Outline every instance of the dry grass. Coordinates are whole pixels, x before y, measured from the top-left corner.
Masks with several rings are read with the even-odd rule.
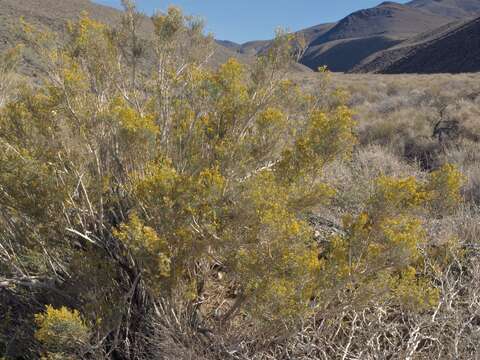
[[[404,166],[404,172],[429,171],[447,162],[457,164],[465,174],[468,180],[464,190],[467,201],[480,202],[480,109],[480,73],[452,75],[447,74],[429,75],[392,75],[348,74],[330,73],[330,86],[345,89],[349,95],[349,105],[354,109],[358,127],[359,144],[356,155],[359,159],[358,167],[362,167],[360,158],[365,159],[368,153],[377,153],[370,159],[379,158],[372,164],[377,170],[388,171],[384,167],[392,166],[392,162],[397,162],[397,168]],[[321,74],[296,74],[294,79],[306,88],[314,91],[325,85]],[[435,133],[436,124],[439,128],[454,124],[456,128],[449,133],[445,132],[440,139]]]

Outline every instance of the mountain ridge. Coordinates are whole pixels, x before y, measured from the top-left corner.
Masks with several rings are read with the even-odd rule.
[[[328,31],[314,39],[309,44],[303,57],[300,62],[309,67],[315,69],[322,65],[326,65],[333,71],[349,71],[366,58],[375,53],[391,47],[406,39],[419,33],[439,27],[451,21],[449,18],[409,7],[395,2],[384,2],[373,8],[359,10],[343,18],[333,27]]]
[[[466,17],[473,16],[480,11],[480,4],[478,0],[442,0],[438,1],[426,0],[413,0],[405,4],[410,7],[421,9],[425,11],[441,15],[447,16],[451,18],[461,19]]]
[[[480,0],[414,0],[405,4],[389,1],[385,1],[374,7],[356,11],[346,16],[338,22],[329,24],[321,24],[295,32],[299,34],[304,34],[308,44],[300,63],[314,70],[321,66],[326,65],[330,70],[338,72],[349,72],[363,64],[373,57],[389,49],[394,48],[407,41],[426,34],[441,32],[442,28],[473,17],[477,14],[480,15]],[[235,48],[240,53],[248,51],[250,55],[257,54],[269,45],[269,41],[252,41]]]
[[[480,16],[473,19],[449,24],[438,31],[420,35],[374,55],[352,70],[351,72],[396,74],[405,73],[451,73],[474,72],[480,71]]]

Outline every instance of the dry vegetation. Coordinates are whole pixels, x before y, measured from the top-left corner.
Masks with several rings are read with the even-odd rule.
[[[349,105],[355,113],[354,118],[357,122],[357,131],[359,142],[357,149],[359,153],[375,153],[376,167],[371,171],[380,171],[385,165],[387,173],[401,174],[432,170],[446,163],[456,163],[469,180],[463,191],[466,200],[478,204],[480,197],[478,192],[480,161],[479,149],[480,133],[480,73],[451,75],[447,74],[423,75],[382,75],[372,74],[364,75],[332,73],[328,75],[327,85],[323,75],[315,74],[296,74],[295,79],[305,88],[312,92],[330,86],[343,91]]]
[[[358,122],[358,133],[361,147],[377,146],[381,151],[422,170],[427,171],[449,162],[457,164],[468,179],[464,192],[467,201],[478,204],[480,200],[478,191],[480,162],[479,148],[480,134],[480,75],[475,73],[455,75],[442,74],[432,75],[335,75],[333,83],[347,90],[350,95],[349,103],[354,109]]]
[[[334,89],[341,89],[355,113],[359,140],[352,161],[333,163],[326,176],[342,190],[329,217],[334,222],[341,218],[341,214],[352,210],[361,211],[365,199],[373,189],[370,181],[380,175],[425,177],[433,170],[447,163],[457,164],[467,179],[463,188],[464,205],[451,215],[441,218],[426,218],[428,231],[439,245],[459,238],[462,254],[443,272],[438,274],[436,281],[440,289],[440,300],[436,309],[421,316],[410,314],[408,309],[394,315],[388,307],[372,308],[361,312],[345,311],[332,323],[307,324],[292,346],[291,358],[352,359],[475,359],[480,356],[479,338],[480,324],[480,270],[478,266],[480,254],[480,151],[480,74],[393,75],[299,74],[295,79],[308,90],[323,89],[333,84]]]
[[[480,75],[396,76],[289,73],[291,37],[282,33],[255,66],[248,69],[233,59],[215,71],[204,67],[213,45],[201,35],[201,23],[185,18],[176,8],[154,18],[155,38],[148,44],[134,34],[137,13],[130,9],[120,30],[113,33],[100,24],[85,17],[70,27],[66,44],[52,44],[51,39],[27,26],[28,44],[45,60],[44,85],[32,88],[27,85],[0,87],[0,166],[0,306],[0,358],[167,360],[274,359],[473,359],[480,356],[480,200],[479,141]],[[155,53],[155,61],[141,65],[146,47]],[[0,74],[13,82],[8,65]]]

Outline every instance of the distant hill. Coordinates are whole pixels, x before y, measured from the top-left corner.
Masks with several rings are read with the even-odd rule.
[[[323,65],[327,65],[332,71],[347,72],[363,64],[371,57],[385,50],[398,46],[408,40],[416,37],[420,34],[439,31],[452,22],[468,19],[480,13],[480,0],[414,0],[402,5],[396,2],[386,1],[372,8],[360,10],[347,16],[336,23],[318,25],[297,32],[304,35],[307,40],[308,46],[305,53],[300,62],[314,70]],[[254,54],[262,51],[269,45],[269,41],[254,41],[244,44],[238,44],[232,49],[243,54]]]
[[[406,4],[407,6],[429,12],[435,14],[445,16],[449,18],[464,19],[464,18],[474,16],[480,12],[480,0],[414,0]]]
[[[250,55],[256,55],[260,54],[268,48],[272,42],[272,40],[258,40],[250,41],[240,44],[231,41],[225,40],[217,40],[217,43],[229,49],[241,54]],[[318,37],[322,35],[333,27],[336,23],[327,23],[313,26],[297,32],[297,34],[302,35],[308,44]]]
[[[313,46],[330,41],[351,38],[361,38],[373,36],[379,36],[406,37],[434,28],[451,21],[451,19],[446,17],[427,12],[407,6],[392,2],[385,2],[375,7],[358,11],[351,14],[341,20],[332,28],[327,32],[315,39],[311,44]]]
[[[372,54],[395,45],[405,39],[427,30],[436,28],[451,21],[450,18],[391,2],[385,2],[373,8],[361,10],[351,14],[340,21],[328,31],[314,39],[310,44],[301,62],[314,69],[326,64],[332,71],[348,71]]]
[[[371,37],[346,39],[330,41],[323,44],[309,47],[300,61],[303,64],[316,71],[321,66],[326,65],[329,70],[336,72],[346,72],[350,70],[372,54],[398,44],[401,40],[386,36],[373,36]]]
[[[393,74],[404,73],[451,73],[474,72],[480,71],[480,17],[470,20],[456,22],[427,33],[422,34],[399,44],[391,48],[375,54],[353,69],[354,72],[368,72]]]
[[[255,56],[255,55],[259,54],[271,44],[271,40],[263,40],[251,41],[241,44],[235,43],[230,41],[222,40],[217,40],[217,43],[227,48],[240,54],[251,55]]]
[[[329,31],[337,25],[337,23],[325,23],[323,24],[316,25],[296,32],[302,35],[303,35],[309,44],[311,43]]]

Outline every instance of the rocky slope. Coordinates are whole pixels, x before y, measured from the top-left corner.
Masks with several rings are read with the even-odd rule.
[[[358,11],[344,18],[335,26],[325,33],[315,38],[310,44],[301,62],[314,69],[322,65],[327,65],[332,71],[348,71],[374,53],[396,45],[401,41],[424,31],[436,28],[451,21],[450,18],[391,2],[385,2],[376,7]]]
[[[361,64],[353,69],[354,72],[395,73],[456,73],[480,71],[480,17],[471,20],[455,22],[431,32],[422,34],[399,44],[391,48],[373,55],[367,59]]]
[[[472,16],[477,15],[480,11],[480,0],[414,0],[406,4],[407,6],[418,9],[435,14],[445,16],[450,18],[461,19]]]

